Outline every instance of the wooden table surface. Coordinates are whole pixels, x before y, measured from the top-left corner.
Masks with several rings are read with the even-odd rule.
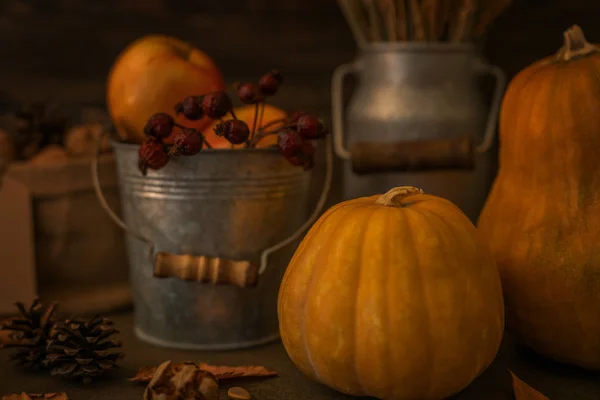
[[[133,334],[133,316],[129,313],[122,313],[113,317],[120,334],[125,354],[121,367],[105,378],[88,385],[69,382],[45,374],[25,373],[9,364],[6,358],[6,351],[0,352],[0,395],[24,391],[31,393],[66,392],[71,400],[94,400],[99,399],[122,400],[141,399],[145,384],[136,384],[126,381],[142,366],[157,365],[165,360],[182,361],[190,360],[201,361],[216,365],[241,365],[250,364],[261,365],[279,372],[279,377],[260,380],[249,379],[232,383],[246,388],[256,400],[340,400],[353,398],[335,392],[308,379],[298,371],[288,358],[280,342],[248,350],[221,352],[199,352],[175,350],[154,347],[138,340]],[[508,367],[522,379],[542,392],[552,400],[600,400],[600,374],[584,371],[554,363],[513,345],[508,337],[504,342],[496,360],[472,385],[453,398],[457,400],[514,400]],[[221,399],[227,399],[226,393],[230,383],[222,382]]]

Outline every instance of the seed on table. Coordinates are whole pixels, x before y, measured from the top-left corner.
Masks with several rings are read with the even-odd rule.
[[[241,400],[250,400],[251,396],[248,391],[243,388],[239,387],[233,387],[228,390],[228,395],[230,399]]]

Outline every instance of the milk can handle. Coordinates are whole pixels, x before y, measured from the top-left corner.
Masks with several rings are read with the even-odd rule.
[[[480,154],[487,152],[492,147],[497,129],[497,122],[507,80],[506,75],[500,67],[480,61],[478,68],[482,73],[491,75],[495,80],[495,87],[490,108],[488,115],[487,122],[483,139],[479,145],[475,147],[475,152]]]
[[[344,160],[351,160],[351,152],[345,148],[343,135],[344,129],[343,96],[343,86],[346,76],[360,72],[363,68],[363,64],[362,60],[355,60],[355,61],[338,66],[334,71],[332,79],[331,95],[332,107],[332,130],[335,154],[340,158]]]
[[[343,86],[344,80],[347,75],[359,72],[363,69],[363,65],[362,61],[358,60],[353,62],[341,65],[333,72],[331,93],[332,99],[332,125],[335,152],[338,157],[344,160],[351,160],[353,154],[345,147],[343,138],[344,126],[343,99]],[[478,69],[483,73],[492,75],[495,80],[495,86],[491,106],[488,115],[484,136],[482,142],[474,148],[474,153],[486,153],[492,146],[495,138],[497,121],[507,79],[505,74],[501,68],[481,61],[478,65]]]
[[[261,254],[258,275],[263,274],[267,267],[268,259],[270,255],[295,241],[312,225],[319,216],[325,204],[331,187],[333,171],[333,160],[331,138],[327,137],[325,140],[325,147],[326,169],[323,189],[312,214],[297,231],[287,238],[264,250]],[[102,141],[109,129],[105,129],[101,135],[99,135],[95,155],[91,164],[91,171],[93,184],[96,194],[101,206],[116,224],[126,232],[146,243],[149,247],[149,254],[151,264],[155,263],[155,245],[151,240],[130,228],[111,208],[104,197],[99,180],[98,169],[98,164],[101,146]]]

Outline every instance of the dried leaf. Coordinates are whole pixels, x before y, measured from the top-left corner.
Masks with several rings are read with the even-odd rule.
[[[518,400],[549,400],[549,398],[539,392],[517,377],[513,372],[509,370],[512,377],[512,381],[515,399]]]
[[[238,378],[265,377],[277,376],[277,372],[269,370],[262,366],[247,365],[245,366],[215,366],[204,363],[188,362],[181,362],[179,363],[172,363],[170,366],[174,374],[181,370],[183,366],[192,364],[197,366],[200,369],[212,373],[217,379],[222,380]],[[153,377],[157,367],[142,367],[134,377],[128,379],[129,381],[136,382],[149,382]]]
[[[147,382],[151,381],[152,377],[153,377],[157,367],[143,367],[138,370],[137,374],[133,377],[128,379],[129,381],[134,382]]]
[[[36,394],[28,394],[23,392],[20,394],[15,394],[3,396],[1,400],[40,400],[44,399],[53,400],[69,400],[68,396],[64,392],[58,393]]]
[[[214,366],[203,363],[199,364],[200,369],[211,373],[221,380],[246,377],[267,377],[276,376],[277,372],[269,370],[262,366],[253,366],[253,365],[229,367],[230,366]]]

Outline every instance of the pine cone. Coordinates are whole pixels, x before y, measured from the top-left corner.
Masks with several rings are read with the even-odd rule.
[[[17,147],[19,151],[19,157],[23,159],[28,159],[32,157],[45,147],[49,145],[62,145],[65,133],[70,125],[70,120],[63,116],[56,115],[53,105],[40,102],[22,106],[13,113],[13,118],[10,131],[14,131]]]
[[[63,323],[56,325],[56,333],[48,345],[48,351],[45,364],[51,369],[51,374],[73,379],[82,379],[84,383],[89,383],[92,379],[101,375],[115,366],[117,361],[123,357],[122,353],[109,351],[110,349],[121,348],[121,341],[108,339],[113,335],[119,332],[112,327],[113,321],[97,316],[87,321],[83,320],[68,320]]]
[[[20,313],[19,317],[7,320],[0,326],[0,330],[9,331],[9,341],[4,343],[0,343],[0,348],[15,348],[18,350],[8,358],[29,369],[40,369],[44,367],[47,345],[50,338],[56,321],[54,315],[57,305],[54,303],[45,309],[37,297],[27,312],[23,303],[18,302],[16,305]]]

